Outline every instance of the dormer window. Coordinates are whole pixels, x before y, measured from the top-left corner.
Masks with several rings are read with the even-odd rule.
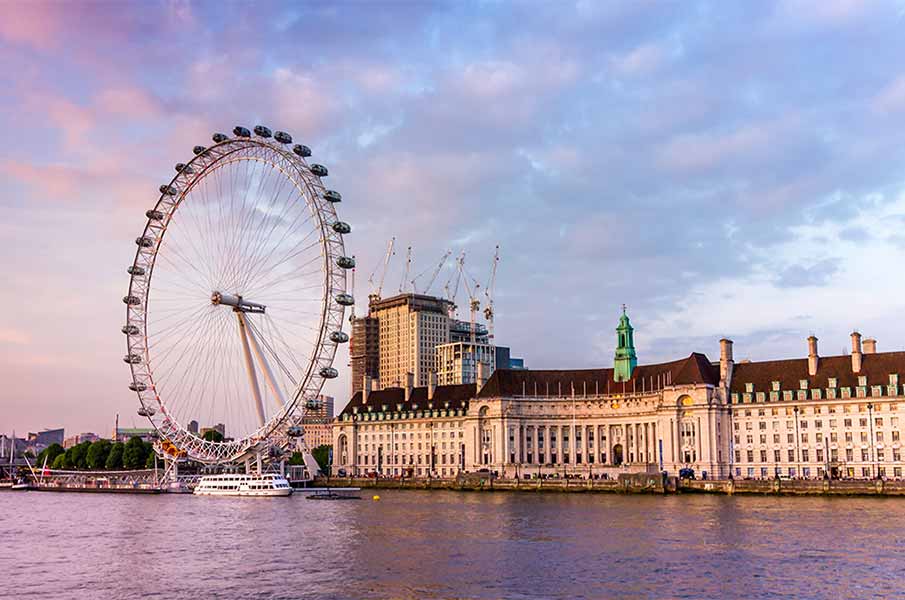
[[[754,389],[754,387],[753,383],[746,383],[745,386],[745,391],[748,393],[753,393]]]
[[[865,376],[859,376],[858,379],[858,385],[863,387],[867,385],[867,377]]]
[[[780,382],[778,381],[771,381],[772,391],[780,391]]]
[[[898,385],[898,375],[896,374],[890,374],[889,377],[889,385],[894,386]]]
[[[837,388],[837,379],[835,378],[828,378],[828,387],[831,388]]]
[[[808,386],[808,381],[805,379],[803,379],[799,381],[799,389],[804,390],[806,390]]]

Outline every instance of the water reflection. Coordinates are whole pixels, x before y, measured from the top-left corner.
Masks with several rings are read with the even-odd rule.
[[[451,493],[381,491],[381,501],[312,502],[299,497],[287,499],[242,499],[22,493],[0,493],[0,564],[11,565],[7,578],[20,598],[287,598],[592,598],[621,597],[719,598],[890,597],[898,595],[905,572],[900,532],[905,524],[905,504],[901,500],[695,496],[651,496]]]

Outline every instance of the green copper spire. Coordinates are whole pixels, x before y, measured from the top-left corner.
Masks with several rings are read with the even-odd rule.
[[[615,353],[614,378],[617,382],[629,380],[635,367],[637,366],[637,359],[634,346],[633,337],[633,328],[626,313],[626,306],[623,304],[623,314],[621,315],[617,329],[617,347]]]

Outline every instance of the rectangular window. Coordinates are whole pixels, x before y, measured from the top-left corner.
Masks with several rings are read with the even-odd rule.
[[[795,453],[794,449],[788,449],[788,460],[789,462],[793,462],[795,461],[795,457],[794,453]]]

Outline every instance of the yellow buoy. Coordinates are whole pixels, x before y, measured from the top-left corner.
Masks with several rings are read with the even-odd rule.
[[[373,501],[378,501],[380,500],[380,496],[378,495],[374,495],[372,498]]]

